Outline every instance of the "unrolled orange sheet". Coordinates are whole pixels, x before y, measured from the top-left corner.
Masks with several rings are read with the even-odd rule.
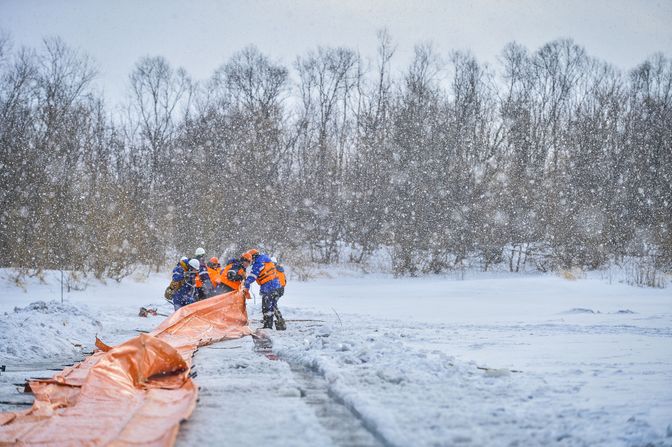
[[[189,377],[192,355],[198,347],[222,340],[250,335],[244,298],[241,292],[230,292],[181,308],[149,334],[142,334],[116,347],[109,347],[98,340],[96,344],[101,350],[74,366],[63,370],[48,381],[34,381],[29,384],[36,398],[32,408],[24,413],[0,413],[0,445],[53,446],[170,446],[174,444],[180,422],[190,416],[197,400],[197,388]]]

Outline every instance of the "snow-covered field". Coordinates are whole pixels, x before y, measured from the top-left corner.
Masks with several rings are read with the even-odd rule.
[[[641,289],[596,278],[570,281],[551,275],[474,274],[461,281],[450,277],[403,278],[342,272],[338,279],[316,279],[306,283],[291,282],[279,304],[287,319],[313,321],[289,321],[287,332],[270,332],[273,342],[272,353],[255,350],[251,339],[235,340],[200,349],[195,358],[197,381],[201,388],[199,405],[180,433],[177,445],[285,445],[289,446],[344,445],[425,446],[462,445],[590,445],[617,446],[672,445],[672,291],[668,289]],[[0,272],[0,363],[9,367],[0,376],[3,397],[11,391],[22,366],[46,361],[59,362],[75,359],[92,346],[96,334],[108,344],[116,344],[157,325],[163,317],[139,318],[139,306],[151,306],[166,314],[172,310],[161,298],[168,274],[104,283],[92,281],[84,291],[67,292],[62,306],[57,273],[42,281],[29,280],[25,291],[8,281],[9,271]],[[260,303],[250,302],[250,318],[258,320]]]

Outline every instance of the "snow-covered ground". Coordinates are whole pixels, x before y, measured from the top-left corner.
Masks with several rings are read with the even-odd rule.
[[[255,351],[249,338],[221,343],[199,350],[195,362],[201,400],[191,419],[184,424],[177,445],[210,444],[271,445],[384,445],[388,446],[483,445],[672,445],[672,293],[670,289],[642,289],[598,279],[570,281],[551,275],[474,274],[461,281],[450,277],[402,278],[341,272],[340,277],[290,283],[280,305],[287,319],[315,321],[289,321],[287,332],[270,332],[277,361]],[[0,363],[9,366],[0,376],[4,396],[18,378],[10,371],[31,363],[72,359],[91,347],[96,334],[108,344],[118,343],[158,324],[163,317],[139,318],[139,306],[152,306],[167,314],[172,309],[161,299],[168,273],[104,284],[92,280],[85,290],[66,293],[61,306],[58,274],[47,275],[44,282],[29,280],[25,291],[6,279],[10,272],[0,270]],[[258,320],[260,300],[250,302],[250,318]]]

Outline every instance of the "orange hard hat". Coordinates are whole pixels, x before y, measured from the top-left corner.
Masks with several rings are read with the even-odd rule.
[[[259,254],[259,251],[255,249],[251,249],[241,255],[241,260],[245,261],[250,262]]]
[[[209,259],[208,264],[209,267],[213,268],[220,265],[219,261],[217,257],[213,257]]]

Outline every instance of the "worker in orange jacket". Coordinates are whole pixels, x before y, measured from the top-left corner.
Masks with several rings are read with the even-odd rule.
[[[286,330],[286,323],[279,310],[277,304],[280,294],[281,285],[277,273],[275,265],[267,254],[261,253],[255,249],[251,249],[241,255],[241,260],[245,268],[251,266],[249,274],[245,280],[243,291],[244,296],[249,296],[249,289],[252,283],[256,281],[260,286],[260,291],[262,298],[263,328],[272,329],[275,316],[275,330]]]
[[[211,257],[206,264],[206,270],[199,275],[199,277],[204,298],[208,298],[219,294],[224,293],[221,286],[220,278],[222,269],[218,257]]]
[[[219,280],[221,285],[222,293],[224,293],[240,289],[246,277],[245,267],[243,265],[240,259],[233,258],[228,260],[226,266],[221,271]],[[249,294],[245,297],[249,299]]]

